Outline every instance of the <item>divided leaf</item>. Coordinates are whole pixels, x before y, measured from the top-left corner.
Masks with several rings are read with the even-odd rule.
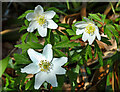
[[[64,48],[67,47],[65,48],[69,47],[80,46],[80,43],[78,43],[67,41],[63,41],[58,43],[53,47],[58,48]]]
[[[8,64],[8,63],[11,59],[8,55],[7,57],[0,61],[0,77],[1,77],[5,70]]]
[[[25,55],[15,53],[14,56],[15,60],[17,64],[28,64],[32,62],[26,57],[25,56]]]

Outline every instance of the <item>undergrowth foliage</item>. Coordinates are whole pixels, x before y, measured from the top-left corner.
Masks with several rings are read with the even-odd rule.
[[[35,81],[35,74],[32,75],[24,72],[24,73],[21,72],[21,68],[23,68],[33,62],[28,54],[28,50],[31,49],[35,50],[38,53],[42,53],[46,45],[51,44],[53,52],[53,54],[52,52],[54,58],[59,58],[64,57],[68,58],[67,62],[61,67],[65,69],[65,74],[60,75],[56,75],[56,77],[58,85],[54,87],[51,86],[51,82],[47,82],[47,81],[43,82],[42,86],[38,89],[37,90],[43,90],[41,89],[48,90],[62,90],[62,87],[64,83],[70,83],[73,91],[74,89],[78,87],[77,78],[78,76],[82,76],[83,74],[81,70],[84,65],[84,67],[87,75],[91,75],[92,74],[91,70],[92,70],[87,64],[89,60],[94,61],[96,57],[98,61],[98,66],[96,66],[92,68],[97,69],[103,66],[110,65],[109,70],[109,72],[107,76],[106,89],[111,85],[109,82],[109,78],[112,74],[114,70],[113,66],[117,63],[120,68],[120,62],[118,62],[120,59],[120,52],[116,50],[112,56],[104,60],[103,58],[104,56],[103,52],[100,48],[100,42],[104,43],[108,45],[112,45],[113,44],[109,41],[114,38],[116,42],[118,47],[119,41],[119,37],[120,25],[111,21],[107,19],[106,20],[106,15],[98,13],[94,14],[89,14],[88,18],[83,17],[82,21],[77,21],[71,25],[64,23],[60,23],[60,18],[58,14],[57,13],[60,13],[66,15],[61,11],[55,8],[56,7],[52,7],[47,9],[47,12],[52,11],[56,12],[56,13],[52,19],[55,23],[54,22],[52,26],[54,27],[54,23],[56,27],[56,28],[53,29],[48,27],[47,29],[47,33],[44,37],[40,35],[39,31],[45,32],[41,29],[39,30],[33,26],[35,24],[30,24],[31,21],[35,21],[34,16],[33,17],[34,10],[29,10],[24,13],[20,16],[17,18],[24,21],[24,26],[23,24],[19,31],[24,33],[21,38],[21,43],[14,46],[22,50],[21,54],[14,53],[14,57],[15,61],[14,64],[9,54],[4,60],[0,61],[0,65],[2,68],[0,75],[1,77],[4,73],[4,76],[6,76],[6,82],[3,86],[3,90],[10,91],[21,90],[36,90],[34,87]],[[7,67],[11,68],[15,70],[15,76],[14,78],[4,72]],[[46,62],[41,64],[47,64],[46,68],[44,68],[45,66],[46,65],[42,65],[44,70],[49,68],[51,66],[45,61]],[[39,23],[42,20],[47,23],[47,27],[49,25],[49,21],[48,23],[46,19],[40,19],[39,17]],[[29,14],[30,19],[32,16],[33,20],[29,21],[25,17]],[[34,31],[27,31],[27,29],[32,26]],[[60,26],[64,28],[64,30],[59,30]],[[42,18],[46,17],[43,12]],[[96,36],[94,36],[95,32],[96,29],[97,31]],[[107,37],[103,36],[100,35],[102,34],[107,35]],[[44,39],[44,42],[41,43],[41,39]],[[35,25],[39,28],[41,26],[37,26],[37,22]],[[34,56],[34,52],[33,54],[34,58],[37,58],[37,56]],[[97,38],[97,35],[101,36],[99,37],[101,38]],[[88,43],[92,40],[91,44]],[[118,86],[119,86],[120,89],[120,83]],[[77,33],[78,31],[79,29],[79,33]],[[61,60],[61,62],[63,61],[65,60]],[[47,76],[48,78],[51,76]],[[39,13],[39,11],[36,12]],[[86,81],[83,82],[86,83]],[[85,37],[82,36],[84,35]],[[92,37],[94,38],[89,38]],[[44,71],[39,71],[42,72]],[[41,76],[43,75],[38,75]]]

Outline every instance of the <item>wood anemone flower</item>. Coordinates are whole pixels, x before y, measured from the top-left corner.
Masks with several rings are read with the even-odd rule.
[[[83,32],[82,39],[84,42],[88,40],[90,46],[92,44],[95,39],[96,35],[97,37],[98,38],[96,39],[101,40],[101,36],[100,36],[98,27],[95,25],[95,23],[87,18],[84,17],[84,18],[86,21],[87,22],[83,21],[80,22],[75,24],[75,27],[77,27],[76,34],[77,35],[82,34]]]
[[[26,17],[27,20],[30,21],[29,27],[27,29],[28,32],[33,32],[36,28],[38,31],[38,32],[41,36],[42,37],[46,37],[47,35],[47,28],[54,29],[55,29],[59,26],[51,19],[57,14],[53,11],[46,11],[45,13],[42,7],[43,6],[38,5],[37,7],[36,5],[34,12],[30,13],[27,14]]]
[[[56,75],[57,73],[58,75],[65,74],[66,72],[66,70],[60,66],[64,65],[67,62],[68,58],[66,57],[57,58],[53,58],[53,56],[52,45],[50,44],[48,44],[44,47],[43,52],[44,53],[39,53],[35,51],[32,49],[28,49],[28,54],[30,58],[32,61],[32,63],[28,65],[21,69],[22,74],[23,73],[32,74],[36,74],[35,77],[35,82],[34,87],[35,89],[39,89],[40,87],[45,81],[49,83],[54,87],[57,87],[58,85]]]

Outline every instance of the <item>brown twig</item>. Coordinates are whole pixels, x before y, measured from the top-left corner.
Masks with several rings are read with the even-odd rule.
[[[81,14],[81,19],[83,16],[86,17],[86,10],[87,2],[82,2],[82,8],[80,12]]]
[[[104,12],[105,15],[109,15],[108,14],[112,8],[111,4],[109,2],[109,4],[105,11]],[[117,3],[116,2],[112,2],[113,6]]]

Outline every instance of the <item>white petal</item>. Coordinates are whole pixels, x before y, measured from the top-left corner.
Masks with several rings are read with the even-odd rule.
[[[28,28],[27,29],[28,32],[33,32],[38,26],[38,25],[37,21],[31,21]]]
[[[35,75],[35,82],[34,87],[35,89],[39,89],[40,87],[46,79],[46,77],[49,77],[45,75],[47,74],[43,72],[39,72],[39,73]]]
[[[81,29],[77,29],[76,34],[77,35],[81,34],[86,30],[83,29],[79,30]]]
[[[88,25],[85,21],[81,21],[81,22],[75,24],[76,27],[79,28],[84,28]]]
[[[43,13],[44,11],[41,5],[37,5],[39,6],[36,6],[34,11],[35,15],[39,15]]]
[[[26,15],[26,19],[29,21],[33,20],[34,18],[34,13],[29,13]]]
[[[47,12],[44,12],[46,20],[47,19],[51,19],[57,14],[53,11],[46,11]]]
[[[48,28],[53,29],[57,29],[58,25],[52,20],[47,20],[48,24]]]
[[[85,42],[89,37],[89,34],[85,32],[84,32],[82,36],[82,40]]]
[[[45,57],[40,53],[39,53],[32,49],[28,49],[28,54],[30,58],[33,62],[34,63],[38,64],[41,60],[45,60]]]
[[[95,34],[91,36],[89,34],[88,43],[89,41],[89,45],[91,45],[95,39]]]
[[[59,58],[53,58],[53,59],[52,63],[56,66],[61,66],[65,64],[68,60],[68,58],[66,57],[63,57]]]
[[[58,66],[54,64],[53,67],[53,71],[50,72],[54,72],[56,74],[61,74],[59,75],[64,74],[66,73],[66,70],[60,66]]]
[[[21,68],[21,72],[23,73],[34,74],[38,73],[40,70],[39,66],[36,64],[32,63],[28,65],[23,68]]]
[[[42,27],[44,26],[39,26],[38,28],[38,32],[41,36],[42,37],[46,37],[47,35],[47,28]]]
[[[43,50],[43,54],[48,61],[50,62],[52,60],[53,56],[52,45],[51,44],[47,44],[44,48]]]
[[[95,28],[95,33],[97,37],[98,40],[101,40],[101,36],[100,36],[98,27],[96,26],[95,25],[96,30]]]
[[[46,81],[52,85],[53,87],[57,87],[58,85],[57,81],[56,76],[54,73],[48,72],[50,73],[45,72],[41,72],[37,74],[36,73],[35,79],[35,83],[34,87],[35,89],[39,89],[41,85],[42,85],[44,81]]]
[[[53,87],[57,87],[58,85],[56,75],[53,73],[49,73],[45,76],[47,76],[46,81],[52,85]]]

